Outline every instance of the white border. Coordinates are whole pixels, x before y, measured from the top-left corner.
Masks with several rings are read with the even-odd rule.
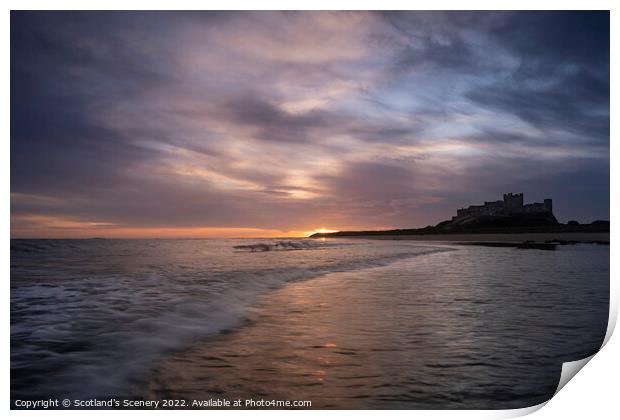
[[[52,3],[40,0],[34,1],[4,1],[7,6],[2,19],[2,56],[5,62],[1,69],[3,76],[3,95],[1,119],[5,134],[0,157],[2,164],[1,177],[5,200],[2,209],[2,228],[6,238],[1,245],[5,263],[4,270],[6,282],[3,292],[3,318],[2,329],[3,337],[9,338],[10,315],[9,311],[10,245],[10,208],[9,204],[10,186],[10,119],[10,70],[9,63],[10,37],[10,10],[46,9],[145,9],[168,10],[236,9],[351,10],[442,10],[559,10],[564,9],[611,10],[611,28],[612,48],[611,75],[618,74],[618,17],[612,1],[577,1],[573,0],[555,1],[529,0],[499,2],[490,0],[460,1],[435,0],[426,2],[397,0],[370,1],[366,0],[351,1],[299,0],[294,2],[281,0],[257,1],[230,0],[226,2],[210,2],[191,0],[178,0],[171,2],[156,0],[117,0],[81,2],[74,0],[58,0]],[[307,418],[318,415],[333,418],[351,415],[362,418],[378,415],[399,418],[504,418],[527,414],[547,405],[544,409],[536,412],[534,418],[545,419],[552,418],[581,419],[585,417],[605,418],[617,411],[618,358],[620,346],[617,338],[609,341],[618,314],[618,251],[613,245],[611,251],[611,287],[610,320],[605,348],[578,374],[579,378],[571,382],[546,404],[527,409],[496,411],[385,411],[378,413],[367,411],[296,411],[293,416]],[[157,418],[179,416],[203,419],[207,417],[232,418],[243,416],[246,412],[228,411],[210,412],[198,411],[175,412],[151,411],[114,412],[112,416],[131,417],[148,415]],[[7,338],[2,349],[4,380],[2,384],[2,409],[9,410],[10,342]],[[618,86],[612,75],[611,85],[612,97],[611,138],[618,138],[616,101]],[[285,418],[292,416],[290,411],[251,411],[246,414],[258,419]],[[611,194],[611,237],[616,237],[619,207],[617,194]],[[82,418],[84,413],[77,411],[48,411],[43,415],[53,419]],[[21,418],[39,417],[40,412],[11,411],[9,415]],[[619,171],[611,165],[611,188],[613,192],[618,184]],[[108,411],[89,411],[87,415],[93,418],[107,418],[112,414]],[[619,162],[618,149],[611,144],[611,162]]]

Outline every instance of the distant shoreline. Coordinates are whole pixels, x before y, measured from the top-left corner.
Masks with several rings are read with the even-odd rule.
[[[529,233],[455,233],[451,234],[447,233],[443,234],[404,234],[392,235],[388,234],[354,235],[325,235],[320,237],[329,238],[366,239],[389,240],[435,241],[452,242],[483,242],[487,241],[500,242],[519,242],[532,241],[536,242],[555,241],[598,242],[610,242],[610,232],[545,232],[533,233]]]

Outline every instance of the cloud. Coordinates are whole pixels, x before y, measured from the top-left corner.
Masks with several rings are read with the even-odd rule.
[[[465,96],[469,99],[492,110],[497,110],[513,114],[534,127],[549,130],[558,129],[586,136],[602,142],[608,142],[609,134],[609,84],[592,77],[584,72],[558,79],[553,85],[544,87],[529,87],[513,80],[507,81],[502,84],[496,83],[491,86],[482,86],[474,88]]]
[[[360,228],[414,226],[435,223],[452,214],[454,207],[495,197],[508,190],[523,190],[527,194],[559,197],[558,211],[589,219],[608,218],[609,128],[609,13],[603,12],[11,12],[11,164],[12,220],[69,227],[92,225],[150,229],[203,227],[311,230],[321,225],[333,228]]]
[[[221,109],[224,117],[229,119],[232,124],[250,128],[254,130],[253,134],[255,138],[269,141],[288,142],[307,142],[310,132],[321,130],[329,126],[339,124],[335,116],[320,110],[312,110],[302,113],[295,114],[284,110],[273,104],[249,94],[228,101]]]

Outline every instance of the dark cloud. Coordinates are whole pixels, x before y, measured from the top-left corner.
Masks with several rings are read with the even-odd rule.
[[[609,117],[605,103],[610,98],[597,98],[595,90],[599,82],[586,78],[575,77],[566,80],[554,86],[546,88],[531,88],[509,81],[504,84],[498,84],[478,87],[468,92],[467,98],[481,105],[493,110],[497,110],[513,114],[535,127],[542,129],[558,129],[568,131],[595,139],[604,142],[608,142],[609,132]],[[587,95],[579,95],[582,90],[588,90]],[[587,86],[593,86],[594,90],[589,90]]]
[[[525,62],[532,60],[549,65],[554,64],[559,65],[566,62],[574,62],[589,66],[597,71],[608,72],[609,68],[610,41],[609,32],[609,11],[540,11],[534,12],[506,13],[489,25],[489,34],[493,37],[502,45],[508,48]]]
[[[408,71],[417,68],[426,68],[430,70],[441,71],[465,71],[470,72],[475,70],[479,64],[476,60],[468,45],[460,36],[456,35],[441,42],[428,37],[416,41],[417,46],[409,45],[405,46],[397,55],[395,64],[395,68],[400,71]]]
[[[257,137],[263,140],[281,142],[305,142],[309,140],[311,132],[320,130],[331,125],[338,125],[339,121],[336,116],[321,111],[313,110],[298,114],[288,113],[277,106],[251,94],[247,94],[226,103],[222,108],[223,116],[229,118],[232,123],[257,129]]]
[[[519,61],[517,68],[507,77],[474,87],[467,93],[467,98],[490,109],[511,113],[538,128],[566,130],[604,142],[608,142],[609,132],[609,12],[555,12],[512,13],[504,15],[489,28],[489,35],[493,40],[510,51]]]
[[[11,184],[13,216],[38,215],[88,222],[148,227],[201,226],[294,229],[316,222],[337,228],[420,226],[451,216],[455,207],[495,198],[507,191],[522,191],[533,200],[554,197],[559,218],[609,218],[609,12],[399,12],[377,13],[169,12],[11,12]]]
[[[385,18],[406,41],[390,46],[397,51],[393,63],[399,71],[408,71],[421,66],[432,67],[431,71],[455,72],[464,75],[485,76],[484,82],[473,84],[465,97],[475,103],[495,111],[510,113],[538,128],[567,130],[604,141],[609,137],[609,12],[574,12],[487,12],[473,13],[439,12],[385,13]],[[498,59],[502,49],[511,54],[517,65],[506,73]],[[482,35],[468,41],[473,31]],[[484,54],[476,53],[476,49],[483,49]],[[483,39],[487,44],[476,46]],[[495,52],[487,49],[495,45]]]
[[[131,50],[115,34],[123,15],[108,13],[11,12],[11,177],[12,191],[54,194],[71,194],[87,189],[111,188],[122,180],[124,171],[135,162],[153,158],[153,152],[134,146],[122,131],[97,123],[95,116],[123,95],[134,95],[140,90],[166,82],[167,78],[143,60],[138,51]]]
[[[420,135],[427,127],[432,116],[436,116],[436,113],[428,112],[424,115],[420,113],[410,116],[407,122],[386,121],[379,118],[364,118],[344,112],[332,112],[314,109],[302,112],[291,113],[255,94],[248,94],[233,99],[220,106],[216,112],[223,120],[227,120],[234,124],[255,130],[256,138],[264,141],[290,143],[303,143],[316,144],[331,135],[345,135],[364,142],[375,143],[402,143],[413,144]]]
[[[491,14],[485,13],[472,14],[465,12],[445,12],[427,11],[425,12],[385,12],[381,14],[389,25],[396,30],[397,37],[380,37],[382,45],[396,51],[393,69],[399,72],[423,69],[432,71],[451,72],[472,72],[481,69],[484,63],[479,60],[474,50],[464,37],[463,30],[483,26]]]

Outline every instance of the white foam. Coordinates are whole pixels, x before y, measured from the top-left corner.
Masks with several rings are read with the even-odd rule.
[[[109,397],[129,394],[131,381],[147,373],[165,354],[182,349],[201,339],[238,327],[252,316],[254,306],[268,291],[289,282],[303,280],[336,271],[346,271],[389,264],[398,259],[445,250],[445,248],[411,247],[406,251],[393,254],[338,260],[339,253],[317,265],[306,268],[285,266],[271,269],[228,271],[204,274],[204,278],[188,282],[172,280],[168,277],[154,274],[138,279],[127,276],[96,276],[53,284],[30,284],[12,288],[12,321],[11,340],[15,345],[11,360],[12,369],[27,368],[39,372],[50,372],[45,376],[36,377],[37,383],[27,389],[20,389],[19,394],[49,395],[65,398]],[[269,243],[269,250],[318,249],[327,246],[316,241],[278,241]]]
[[[255,243],[256,244],[238,245],[232,247],[239,251],[260,252],[275,251],[298,250],[306,250],[311,249],[324,248],[331,245],[331,243],[315,241],[316,240],[303,240],[299,241],[287,240],[288,241],[278,240],[280,241]]]

